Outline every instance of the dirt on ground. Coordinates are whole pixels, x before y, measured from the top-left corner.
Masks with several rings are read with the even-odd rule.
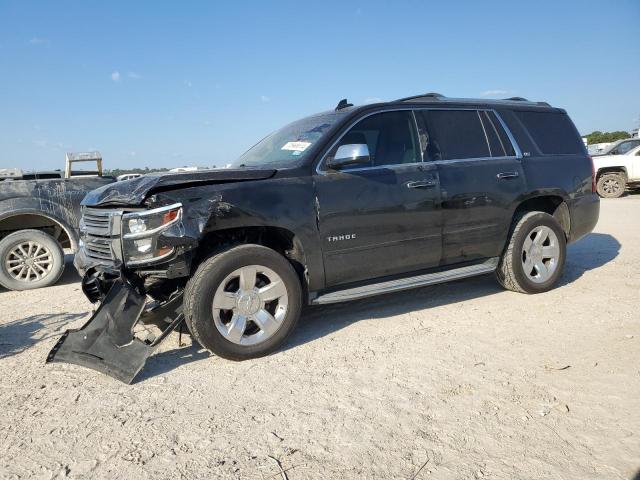
[[[127,385],[91,370],[68,364],[43,364],[48,352],[65,329],[82,325],[93,309],[83,296],[75,273],[70,263],[59,285],[41,290],[22,292],[0,291],[0,477],[5,478],[304,479],[344,478],[407,479],[631,479],[640,472],[640,194],[602,202],[601,218],[595,232],[569,248],[566,271],[559,287],[549,293],[531,296],[501,290],[492,275],[334,306],[308,308],[288,345],[270,357],[238,363],[211,356],[185,338],[186,346],[179,347],[176,332],[149,361],[133,385]]]

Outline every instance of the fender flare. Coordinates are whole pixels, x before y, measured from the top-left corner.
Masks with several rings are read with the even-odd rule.
[[[68,237],[73,251],[77,252],[79,243],[79,237],[77,227],[73,224],[77,224],[75,215],[59,204],[42,199],[36,198],[14,198],[12,199],[0,201],[0,222],[12,217],[22,215],[31,215],[43,217],[59,225],[64,231]]]

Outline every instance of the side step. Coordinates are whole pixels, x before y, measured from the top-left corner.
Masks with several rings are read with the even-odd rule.
[[[439,272],[377,283],[338,291],[318,296],[312,302],[312,304],[328,304],[349,301],[387,293],[395,292],[424,286],[437,284],[493,272],[497,268],[499,261],[499,257],[493,257],[479,264],[472,265]]]

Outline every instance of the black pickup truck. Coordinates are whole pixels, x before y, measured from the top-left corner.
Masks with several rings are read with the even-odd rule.
[[[91,301],[101,303],[93,319],[78,332],[70,332],[52,349],[48,361],[67,361],[95,368],[129,383],[157,343],[184,320],[194,338],[204,347],[225,359],[242,360],[276,351],[294,329],[303,305],[340,302],[494,272],[503,287],[528,294],[551,290],[563,273],[567,243],[576,241],[594,229],[600,210],[594,183],[593,165],[574,125],[564,110],[519,98],[496,101],[452,99],[434,93],[388,102],[356,107],[342,100],[334,110],[293,122],[260,141],[226,169],[180,174],[149,175],[123,184],[113,184],[92,192],[85,198],[81,229],[83,243],[74,263],[84,276],[83,289]],[[135,323],[160,318],[167,326],[158,338],[131,338]]]
[[[39,288],[52,285],[57,282],[64,269],[64,248],[69,248],[76,252],[79,246],[79,235],[80,203],[88,192],[116,180],[111,177],[102,177],[101,175],[64,177],[63,173],[54,171],[37,174],[21,174],[16,176],[0,178],[0,285],[10,290],[22,290]]]

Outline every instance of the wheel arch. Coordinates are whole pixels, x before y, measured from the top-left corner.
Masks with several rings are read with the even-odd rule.
[[[564,231],[566,239],[570,238],[571,226],[571,220],[570,211],[565,196],[558,192],[530,196],[520,201],[517,205],[512,216],[512,224],[517,217],[524,213],[532,211],[540,211],[553,216],[558,222]]]
[[[50,229],[59,230],[58,235],[50,235],[63,247],[69,247],[75,252],[78,248],[78,237],[74,228],[67,222],[55,215],[43,212],[34,208],[25,208],[21,209],[0,213],[0,236],[2,238],[8,234],[18,231],[28,229],[42,230],[46,233]]]
[[[622,166],[606,166],[608,167],[603,167],[597,170],[596,177],[596,181],[598,181],[600,177],[604,174],[609,173],[621,173],[625,176],[625,181],[628,181],[628,173],[626,167]]]
[[[292,231],[283,227],[268,225],[253,225],[215,230],[207,233],[199,240],[199,244],[195,251],[191,268],[193,272],[201,262],[217,250],[234,245],[252,243],[267,247],[281,254],[291,263],[299,277],[305,296],[308,292],[308,282],[307,260],[302,239]]]

